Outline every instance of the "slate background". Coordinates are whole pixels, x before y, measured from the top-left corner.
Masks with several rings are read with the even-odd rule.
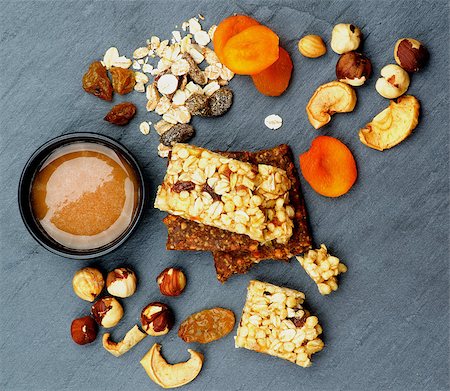
[[[172,363],[187,359],[187,345],[175,335],[180,321],[192,312],[219,305],[233,309],[239,318],[249,280],[255,278],[305,291],[308,304],[323,324],[326,350],[314,356],[312,368],[303,369],[282,360],[233,347],[233,335],[205,346],[189,346],[206,354],[201,375],[184,390],[443,390],[449,388],[448,339],[449,302],[448,277],[448,110],[449,8],[447,2],[354,2],[332,1],[308,2],[222,2],[218,1],[100,2],[0,2],[0,95],[1,251],[0,388],[6,390],[117,390],[156,389],[138,362],[155,341],[162,342],[165,357]],[[287,265],[268,261],[222,285],[217,282],[210,254],[165,251],[166,232],[161,221],[163,214],[148,207],[137,231],[124,246],[102,259],[85,262],[64,259],[45,251],[30,237],[20,219],[16,196],[19,177],[26,160],[39,145],[53,137],[75,131],[92,131],[111,136],[129,148],[144,168],[152,197],[163,176],[165,161],[156,156],[157,135],[142,136],[137,127],[142,120],[157,118],[145,112],[145,95],[115,96],[114,102],[131,99],[139,105],[139,113],[129,126],[117,129],[101,120],[111,105],[81,91],[81,77],[90,62],[101,57],[106,49],[114,45],[126,56],[153,34],[167,38],[176,25],[201,12],[206,18],[205,27],[235,12],[249,14],[276,31],[293,58],[295,69],[291,86],[281,98],[267,98],[257,93],[248,77],[236,77],[231,84],[236,96],[231,112],[219,119],[193,119],[198,134],[193,143],[212,149],[255,150],[289,142],[296,155],[306,150],[317,134],[337,136],[351,148],[358,163],[359,179],[349,194],[335,200],[316,195],[302,178],[302,183],[316,245],[325,242],[348,266],[349,272],[341,278],[339,291],[323,298],[296,260]],[[89,305],[72,294],[71,281],[74,272],[82,266],[95,265],[106,271],[123,264],[133,267],[140,278],[137,295],[124,301],[125,317],[112,333],[117,340],[138,321],[141,308],[150,301],[163,300],[173,307],[177,319],[174,331],[161,338],[147,338],[121,359],[114,358],[101,348],[101,333],[95,343],[81,348],[70,341],[70,320],[88,313]],[[335,116],[329,125],[317,132],[309,124],[303,109],[316,87],[333,79],[337,56],[330,49],[324,57],[314,60],[302,58],[295,47],[299,38],[308,33],[321,34],[329,44],[332,26],[340,21],[358,24],[365,36],[364,52],[371,58],[375,73],[366,86],[357,89],[358,103],[354,113]],[[398,37],[411,36],[424,41],[431,53],[431,62],[424,71],[413,76],[409,92],[422,102],[422,119],[411,137],[395,148],[382,153],[365,147],[358,141],[357,130],[389,103],[375,92],[374,85],[381,66],[393,62],[393,47]],[[154,281],[159,272],[170,264],[184,268],[189,281],[185,293],[177,298],[162,298]],[[281,115],[285,123],[279,131],[267,130],[262,121],[272,112]]]

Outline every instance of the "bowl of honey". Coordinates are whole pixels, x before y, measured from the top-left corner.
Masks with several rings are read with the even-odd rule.
[[[25,165],[19,184],[19,207],[23,221],[31,234],[42,246],[56,254],[75,259],[86,259],[101,256],[112,251],[125,242],[138,223],[143,211],[146,194],[144,179],[137,161],[123,145],[108,137],[93,133],[73,133],[54,138],[38,148]]]

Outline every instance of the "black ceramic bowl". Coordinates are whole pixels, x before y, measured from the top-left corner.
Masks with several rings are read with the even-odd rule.
[[[25,225],[35,240],[48,250],[61,256],[76,259],[87,259],[102,256],[112,251],[124,243],[132,233],[141,217],[146,197],[146,192],[144,180],[141,170],[136,160],[126,148],[115,140],[105,136],[93,133],[72,133],[55,138],[47,142],[35,151],[26,164],[24,168],[19,182],[18,197],[20,212]],[[85,142],[95,143],[108,147],[114,151],[120,156],[125,159],[135,172],[139,185],[139,190],[137,206],[133,218],[128,227],[121,235],[111,242],[101,247],[87,250],[76,250],[68,248],[62,245],[49,236],[41,226],[34,216],[32,209],[30,197],[32,184],[35,176],[44,162],[50,154],[58,148],[75,143],[87,143]]]

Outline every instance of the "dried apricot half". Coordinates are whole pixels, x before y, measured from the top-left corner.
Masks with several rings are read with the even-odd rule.
[[[244,15],[235,15],[226,18],[220,22],[215,31],[213,38],[214,50],[222,63],[223,61],[223,49],[228,40],[242,31],[252,26],[259,25],[259,22],[252,18],[248,16]]]
[[[257,25],[248,28],[239,33],[228,40],[223,49],[223,63],[236,74],[249,75],[255,74],[260,72],[272,65],[279,58],[279,37],[269,28],[261,25]]]
[[[258,91],[264,95],[271,96],[280,96],[288,87],[292,72],[293,64],[288,52],[284,49],[280,47],[279,50],[279,57],[277,61],[261,72],[252,76],[253,82]]]
[[[355,159],[347,146],[337,139],[329,136],[318,136],[313,141],[309,150],[300,155],[300,166],[302,174],[311,187],[318,193],[324,196],[331,197],[338,197],[348,192],[355,182],[357,178],[357,171]]]

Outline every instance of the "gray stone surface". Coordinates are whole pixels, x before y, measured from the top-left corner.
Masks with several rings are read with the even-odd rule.
[[[222,2],[218,1],[140,2],[0,2],[0,129],[1,192],[0,197],[1,318],[0,323],[0,390],[157,390],[138,362],[155,341],[162,342],[164,355],[173,362],[187,359],[187,345],[175,335],[179,322],[192,312],[217,305],[232,308],[239,317],[249,279],[256,278],[305,291],[308,304],[319,317],[324,329],[325,350],[315,356],[312,368],[304,369],[278,359],[234,347],[232,334],[207,346],[189,346],[205,353],[205,365],[199,377],[184,390],[443,390],[449,387],[448,346],[448,128],[448,58],[448,2],[350,2],[336,1],[304,2]],[[157,119],[145,113],[143,95],[115,96],[114,102],[131,99],[139,105],[139,113],[129,126],[117,129],[101,120],[112,105],[82,92],[80,80],[89,63],[114,44],[127,56],[153,34],[167,37],[177,24],[200,12],[206,17],[206,26],[236,12],[250,14],[276,31],[293,58],[295,70],[291,86],[281,98],[267,98],[256,92],[249,77],[236,77],[231,83],[236,99],[231,111],[221,119],[194,119],[198,134],[193,143],[212,149],[255,150],[289,142],[296,155],[306,150],[317,134],[337,136],[351,148],[358,162],[359,179],[350,193],[338,199],[327,199],[317,194],[301,179],[316,245],[324,242],[350,267],[337,292],[324,298],[296,261],[286,265],[267,261],[222,285],[216,281],[211,254],[171,252],[165,250],[166,231],[161,221],[163,214],[149,207],[136,233],[120,249],[102,259],[83,262],[60,258],[44,250],[30,237],[20,219],[16,196],[19,177],[27,158],[44,140],[73,131],[94,131],[118,139],[134,153],[144,169],[153,200],[155,188],[162,179],[166,162],[156,156],[157,137],[154,133],[145,138],[137,128],[143,119]],[[124,301],[126,316],[113,331],[113,338],[120,338],[138,319],[141,308],[150,301],[162,299],[173,307],[177,318],[175,330],[161,338],[148,338],[122,358],[111,357],[101,346],[101,337],[90,346],[80,347],[71,342],[69,328],[72,319],[88,313],[89,305],[74,296],[71,287],[72,274],[83,265],[96,265],[106,270],[125,263],[136,270],[140,279],[138,294]],[[360,26],[366,38],[363,51],[372,59],[375,73],[366,87],[358,88],[358,105],[353,113],[335,116],[329,125],[317,132],[308,123],[304,108],[315,87],[334,78],[334,67],[338,57],[331,50],[322,58],[311,61],[300,56],[295,45],[303,34],[318,33],[329,42],[332,25],[346,20]],[[412,136],[394,149],[382,153],[367,148],[358,141],[357,130],[388,104],[373,88],[381,66],[393,61],[393,47],[398,37],[412,36],[424,41],[431,53],[431,62],[423,72],[413,75],[410,91],[422,101],[422,120]],[[169,265],[179,265],[186,271],[189,282],[185,293],[176,299],[161,298],[155,280],[158,273]],[[263,120],[267,114],[280,113],[285,123],[277,132],[265,128]]]

